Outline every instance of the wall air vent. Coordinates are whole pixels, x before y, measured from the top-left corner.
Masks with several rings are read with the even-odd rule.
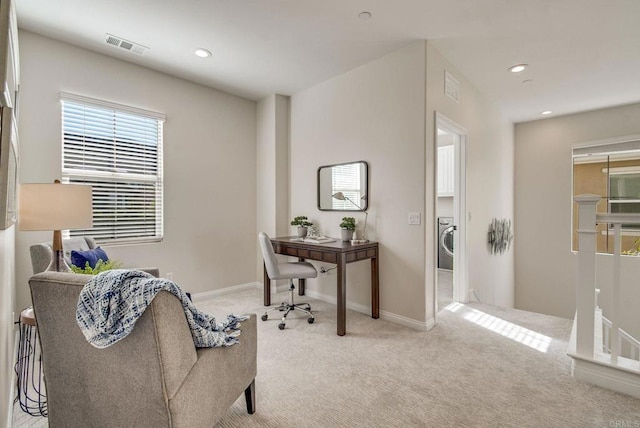
[[[106,43],[112,46],[118,47],[136,54],[141,55],[150,48],[144,46],[124,39],[107,33],[105,37]]]

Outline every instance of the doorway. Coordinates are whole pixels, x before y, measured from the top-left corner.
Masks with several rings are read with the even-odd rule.
[[[468,303],[468,295],[466,250],[467,244],[466,234],[467,226],[466,195],[466,148],[467,132],[464,128],[440,114],[436,112],[436,148],[437,152],[436,173],[436,247],[436,264],[437,268],[435,294],[436,314],[452,302]]]

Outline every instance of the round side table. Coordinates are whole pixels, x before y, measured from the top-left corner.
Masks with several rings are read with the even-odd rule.
[[[45,388],[42,367],[42,361],[37,331],[37,325],[32,307],[21,311],[20,318],[20,326],[18,352],[18,356],[15,369],[18,379],[17,388],[20,407],[23,411],[33,416],[47,416],[47,405]]]

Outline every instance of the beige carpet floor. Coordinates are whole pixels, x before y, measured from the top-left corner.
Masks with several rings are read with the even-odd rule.
[[[247,416],[243,400],[238,400],[218,427],[495,427],[499,426],[538,427],[611,427],[624,421],[640,425],[640,400],[577,381],[570,377],[570,358],[565,355],[572,322],[564,319],[480,304],[453,307],[440,313],[439,325],[429,332],[420,332],[350,311],[347,316],[347,336],[335,336],[335,306],[305,298],[311,303],[316,313],[316,323],[309,326],[304,318],[289,322],[284,332],[277,329],[278,320],[259,322],[259,348],[256,414]],[[262,313],[260,292],[252,290],[221,297],[202,306],[221,317],[225,310]]]
[[[235,403],[217,427],[509,427],[601,427],[640,426],[640,400],[574,380],[569,373],[571,359],[565,355],[571,326],[570,320],[480,304],[464,305],[455,304],[440,312],[439,324],[429,332],[420,332],[352,311],[347,312],[347,336],[336,336],[335,306],[305,297],[316,313],[316,322],[310,326],[305,318],[291,319],[283,332],[277,328],[278,320],[258,321],[258,375],[256,381],[257,411],[254,415],[247,415],[243,396]],[[263,312],[261,290],[246,290],[198,303],[199,307],[219,317],[229,312]],[[41,420],[29,419],[17,426],[46,426]],[[274,303],[287,299],[284,293],[273,299]]]

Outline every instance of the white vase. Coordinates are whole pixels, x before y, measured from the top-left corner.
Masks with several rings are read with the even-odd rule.
[[[303,226],[298,226],[297,230],[298,236],[298,237],[303,238],[307,236],[308,228]]]

